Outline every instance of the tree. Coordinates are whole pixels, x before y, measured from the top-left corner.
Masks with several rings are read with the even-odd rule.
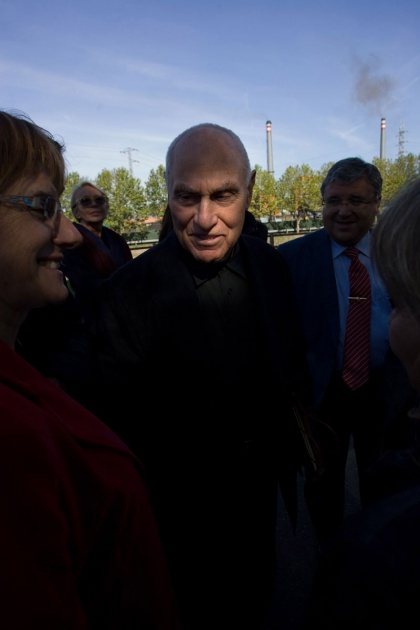
[[[253,192],[253,196],[249,210],[254,214],[257,219],[266,218],[270,221],[274,221],[279,209],[277,191],[276,188],[276,181],[273,175],[267,171],[262,169],[260,165],[255,165],[256,175],[256,180]]]
[[[71,193],[73,188],[81,179],[80,175],[76,172],[72,172],[67,175],[65,182],[65,189],[60,199],[63,210],[67,217],[72,219],[74,218],[71,212],[70,201]]]
[[[319,212],[321,204],[320,187],[322,180],[322,176],[314,171],[307,165],[288,167],[278,183],[278,193],[280,202],[283,212],[286,216],[291,215],[294,219],[296,227],[296,231],[299,232],[301,222],[308,220]]]
[[[385,207],[396,194],[401,186],[415,177],[419,176],[420,172],[420,156],[415,156],[411,154],[399,156],[395,161],[384,159],[374,159],[373,163],[377,166],[381,173],[383,179],[382,198],[382,207]]]
[[[106,220],[106,225],[112,229],[122,234],[127,234],[133,232],[144,232],[148,229],[143,225],[147,216],[147,206],[145,193],[140,180],[131,175],[128,169],[121,167],[113,170],[105,169],[99,174],[94,183],[106,192],[109,199],[110,212]]]
[[[163,165],[159,165],[156,170],[151,169],[149,177],[145,185],[145,193],[147,201],[148,213],[150,216],[162,219],[167,205],[167,201],[168,197],[165,179],[165,173]]]

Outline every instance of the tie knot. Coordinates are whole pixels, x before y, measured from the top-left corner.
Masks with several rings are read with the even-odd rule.
[[[355,247],[349,247],[343,252],[346,256],[353,260],[358,260],[359,252],[359,250]]]

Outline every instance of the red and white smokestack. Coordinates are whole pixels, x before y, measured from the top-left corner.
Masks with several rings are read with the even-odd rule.
[[[385,159],[385,138],[386,120],[385,118],[381,118],[381,132],[380,153],[380,159]]]
[[[267,121],[266,124],[267,146],[267,171],[272,174],[274,174],[273,163],[272,143],[271,126],[271,121]]]

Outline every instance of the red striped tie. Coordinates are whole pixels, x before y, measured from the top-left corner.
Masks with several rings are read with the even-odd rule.
[[[355,390],[366,382],[369,377],[370,337],[371,293],[369,274],[365,266],[359,261],[357,248],[351,247],[342,252],[351,259],[349,270],[350,291],[344,350],[343,379],[350,389]]]

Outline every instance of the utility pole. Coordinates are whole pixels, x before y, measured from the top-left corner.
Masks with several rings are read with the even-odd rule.
[[[404,155],[404,145],[406,141],[405,140],[405,131],[403,122],[400,123],[400,124],[398,136],[398,156],[401,157]]]
[[[133,160],[131,155],[133,151],[137,151],[138,150],[130,147],[129,147],[124,150],[120,151],[122,153],[126,153],[128,154],[129,170],[132,177],[133,175],[133,168],[132,166],[133,162],[138,162],[137,160]]]
[[[272,138],[271,134],[272,130],[272,125],[271,121],[267,121],[266,124],[267,151],[267,170],[270,174],[274,175],[273,161],[272,142]]]

